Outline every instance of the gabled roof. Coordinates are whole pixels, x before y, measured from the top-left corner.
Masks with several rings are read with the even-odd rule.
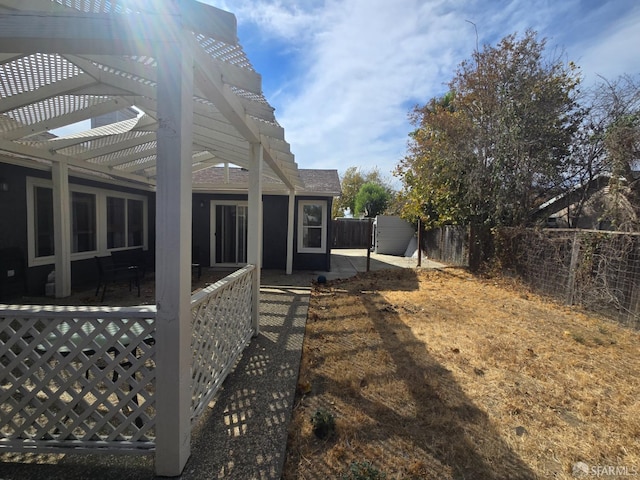
[[[341,188],[339,176],[337,170],[302,169],[300,173],[303,182],[305,186],[304,191],[306,193],[321,193],[333,196],[341,196]]]
[[[248,170],[238,168],[214,166],[195,171],[193,175],[193,191],[210,192],[241,192],[246,191],[249,179]],[[304,194],[324,196],[338,196],[342,193],[337,170],[326,170],[300,169],[299,173],[302,180],[302,186],[297,190],[297,194]],[[288,190],[282,181],[275,179],[265,179],[263,186],[264,193],[288,194]]]
[[[537,218],[544,218],[560,211],[578,201],[583,194],[590,196],[596,193],[609,185],[609,182],[612,177],[610,173],[601,173],[594,176],[590,181],[583,184],[577,185],[562,193],[548,200],[535,209],[533,216]],[[632,170],[630,175],[635,179],[640,179],[640,171]]]
[[[256,73],[237,40],[235,17],[231,14],[193,0],[174,2],[155,2],[144,0],[0,0],[0,154],[27,165],[31,162],[61,162],[106,176],[154,185],[156,174],[156,132],[158,125],[156,85],[157,73],[156,48],[169,38],[184,37],[194,59],[194,85],[193,170],[225,162],[249,168],[250,144],[260,143],[264,148],[264,175],[295,189],[304,186],[294,157],[270,106],[262,92],[260,75]],[[143,112],[136,118],[56,138],[47,138],[47,132],[98,116],[134,106]]]

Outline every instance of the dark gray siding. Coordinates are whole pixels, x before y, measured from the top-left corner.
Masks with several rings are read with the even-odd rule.
[[[289,198],[286,196],[263,196],[263,268],[277,270],[286,270],[287,244],[288,210]]]
[[[50,172],[0,163],[0,181],[8,183],[8,191],[4,192],[0,191],[0,248],[18,247],[24,256],[25,265],[28,265],[27,206],[26,177],[51,179]],[[150,192],[142,192],[138,190],[75,177],[71,173],[69,181],[71,185],[91,186],[101,189],[146,195],[148,199],[148,227],[149,249],[153,251],[155,243],[155,194]],[[96,272],[95,259],[73,260],[71,266],[72,280],[72,287],[93,285],[96,280]],[[54,269],[54,264],[34,267],[27,267],[26,276],[27,294],[32,295],[43,295],[48,274]]]

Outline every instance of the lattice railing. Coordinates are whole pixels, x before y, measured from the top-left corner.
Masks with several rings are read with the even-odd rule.
[[[35,451],[54,450],[64,447],[80,449],[127,450],[146,450],[154,447],[155,431],[155,307],[107,308],[103,307],[10,306],[2,305],[0,309],[0,409],[0,448]]]
[[[211,400],[249,341],[253,332],[251,320],[252,290],[253,277],[255,273],[253,265],[248,265],[192,296],[191,306],[193,319],[192,330],[192,421],[198,417]]]
[[[36,451],[40,452],[71,448],[81,451],[143,451],[155,448],[155,380],[158,374],[155,363],[156,306],[116,308],[101,307],[13,306],[0,305],[0,449]],[[249,265],[192,296],[192,419],[197,418],[211,400],[249,341],[253,332],[251,318],[254,267]]]

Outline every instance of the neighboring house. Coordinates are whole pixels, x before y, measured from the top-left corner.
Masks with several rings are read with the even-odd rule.
[[[577,187],[567,192],[557,196],[542,204],[535,213],[534,220],[544,226],[554,228],[574,228],[600,230],[611,230],[627,223],[637,221],[632,209],[623,195],[614,196],[609,187],[610,175],[602,174],[597,176],[584,186]]]
[[[91,284],[96,278],[95,256],[103,256],[115,251],[141,247],[148,252],[152,262],[155,242],[155,191],[152,187],[135,186],[123,181],[74,169],[69,172],[70,196],[69,202],[72,211],[71,240],[72,286]],[[15,160],[0,157],[0,232],[0,258],[4,249],[13,257],[21,251],[25,268],[26,289],[31,294],[43,294],[47,277],[54,268],[53,191],[50,168],[44,164],[33,166],[15,165]],[[248,172],[239,168],[214,166],[193,172],[193,224],[192,241],[203,266],[236,267],[247,263],[247,232],[250,219],[247,204]],[[298,170],[304,186],[295,195],[293,239],[293,269],[330,270],[330,215],[333,197],[340,195],[340,185],[337,170]],[[262,268],[286,270],[288,231],[289,195],[284,184],[276,179],[266,179],[263,185],[263,243]],[[23,283],[22,274],[2,272]]]

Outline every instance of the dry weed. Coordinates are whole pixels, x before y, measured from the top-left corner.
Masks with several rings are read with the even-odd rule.
[[[305,388],[299,392],[290,431],[284,479],[313,479],[340,478],[352,462],[368,462],[391,478],[487,479],[574,478],[573,465],[580,461],[594,468],[605,466],[624,467],[631,473],[640,471],[640,423],[638,333],[598,317],[547,301],[512,283],[478,279],[461,270],[449,269],[442,271],[403,270],[375,272],[317,287],[312,294],[300,375]],[[321,406],[336,416],[336,435],[325,441],[313,437],[309,417]]]

